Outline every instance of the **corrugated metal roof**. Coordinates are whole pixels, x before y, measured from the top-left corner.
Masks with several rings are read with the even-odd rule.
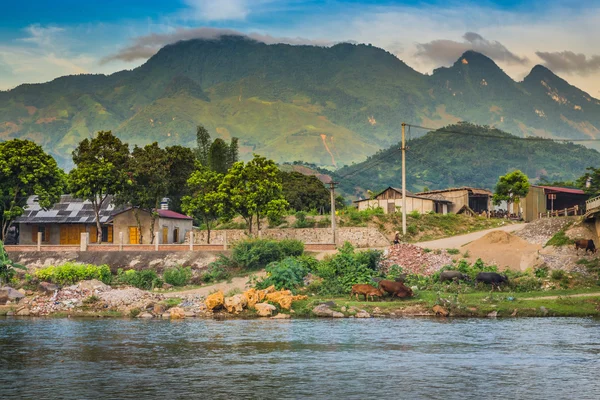
[[[49,224],[53,223],[60,224],[91,224],[95,223],[95,217],[92,204],[89,201],[75,198],[69,195],[62,195],[60,201],[48,210],[43,210],[37,201],[37,196],[30,196],[27,201],[27,205],[22,216],[16,219],[16,223],[33,224]],[[112,203],[112,197],[110,196],[105,201],[100,211],[100,222],[104,224],[109,221],[115,207]]]
[[[492,195],[492,194],[491,190],[468,187],[459,187],[457,188],[451,188],[436,190],[429,190],[431,191],[417,193],[419,196],[427,194],[443,193],[445,192],[458,191],[465,190],[469,191],[474,194],[483,195]]]
[[[537,186],[543,188],[545,192],[550,193],[564,193],[581,195],[585,195],[584,191],[580,189],[568,188],[559,187],[543,186]]]

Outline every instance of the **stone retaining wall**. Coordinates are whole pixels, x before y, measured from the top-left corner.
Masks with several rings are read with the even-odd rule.
[[[278,240],[287,239],[294,239],[299,240],[308,245],[325,244],[333,244],[332,232],[330,228],[315,228],[295,229],[289,228],[287,229],[265,229],[260,231],[258,237]],[[358,248],[371,247],[385,247],[389,246],[390,242],[381,232],[374,228],[354,227],[350,228],[346,227],[337,229],[336,245],[339,246],[348,241]],[[237,241],[246,239],[249,237],[246,230],[215,230],[211,231],[211,245],[230,245]],[[203,230],[194,230],[194,244],[207,244],[207,231]],[[186,243],[189,243],[189,234],[186,238]]]

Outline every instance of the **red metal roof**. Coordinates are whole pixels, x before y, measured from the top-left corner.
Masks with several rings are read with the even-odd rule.
[[[560,187],[542,186],[538,186],[542,188],[543,188],[545,192],[547,192],[554,193],[552,192],[561,193],[567,193],[572,194],[585,195],[584,191],[580,189],[566,188]]]
[[[164,210],[160,209],[158,210],[157,211],[159,216],[162,218],[179,219],[191,220],[194,219],[190,217],[176,212],[171,210]]]

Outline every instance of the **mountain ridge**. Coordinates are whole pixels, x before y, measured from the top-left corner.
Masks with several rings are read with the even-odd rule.
[[[64,166],[70,166],[70,153],[78,141],[100,130],[112,130],[131,145],[157,141],[163,145],[194,145],[196,124],[204,124],[214,137],[239,137],[242,158],[258,152],[278,161],[301,160],[332,168],[360,161],[377,151],[396,143],[401,122],[410,122],[435,128],[465,120],[484,125],[495,126],[520,136],[533,135],[549,137],[600,138],[600,102],[543,67],[537,65],[522,82],[515,82],[487,56],[468,50],[452,66],[438,68],[430,75],[421,74],[391,53],[370,45],[343,43],[328,47],[267,44],[239,36],[224,36],[217,39],[194,39],[167,45],[140,67],[107,75],[89,74],[60,77],[44,84],[24,84],[0,94],[0,139],[27,138],[42,144]]]

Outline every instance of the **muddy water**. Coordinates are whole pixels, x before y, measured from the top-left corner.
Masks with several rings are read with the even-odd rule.
[[[196,320],[174,321],[35,319],[0,319],[0,398],[59,398],[63,399],[134,398],[138,399],[229,398],[347,398],[466,399],[504,398],[511,399],[600,399],[600,320],[567,318],[489,320],[463,319],[444,321],[430,319],[360,320],[214,321]]]

